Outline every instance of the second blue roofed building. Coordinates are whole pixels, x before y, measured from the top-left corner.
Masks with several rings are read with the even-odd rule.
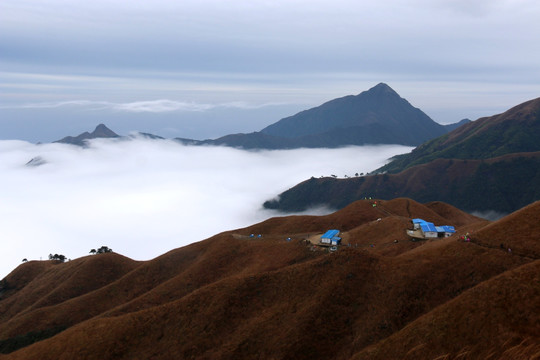
[[[412,219],[413,229],[407,229],[407,235],[414,239],[419,239],[442,238],[449,237],[455,233],[455,229],[454,226],[447,225],[437,226],[430,222],[418,218],[416,219]]]

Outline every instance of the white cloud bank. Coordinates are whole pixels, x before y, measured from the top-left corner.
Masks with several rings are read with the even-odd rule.
[[[397,146],[372,146],[335,149],[307,149],[253,152],[223,147],[196,147],[184,146],[172,141],[154,141],[138,139],[133,141],[94,141],[89,149],[59,144],[36,145],[20,141],[0,141],[0,226],[2,230],[3,250],[0,254],[0,279],[9,274],[25,257],[29,260],[47,259],[48,254],[60,253],[71,259],[87,255],[90,249],[105,245],[122,254],[135,259],[150,259],[167,251],[208,237],[223,231],[246,226],[263,220],[276,214],[260,208],[264,201],[310,177],[334,174],[341,176],[370,171],[382,165],[393,155],[410,151],[411,147]],[[28,161],[39,156],[47,163],[36,167],[24,166]]]

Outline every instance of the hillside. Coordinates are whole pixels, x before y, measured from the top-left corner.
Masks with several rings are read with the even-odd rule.
[[[412,166],[427,163],[433,160],[442,158],[449,159],[487,159],[513,153],[532,152],[540,151],[540,98],[538,98],[518,105],[501,114],[482,118],[459,127],[449,133],[429,141],[416,148],[410,153],[399,156],[393,161],[383,167],[378,171],[396,173]]]
[[[514,154],[483,160],[437,159],[429,163],[412,167],[396,174],[369,175],[347,179],[325,178],[311,178],[280,194],[278,199],[266,201],[264,207],[270,209],[277,209],[283,212],[296,212],[323,205],[339,209],[357,200],[372,197],[388,199],[398,196],[408,197],[420,202],[443,201],[466,211],[493,211],[508,213],[525,206],[540,198],[540,152]]]
[[[540,114],[540,98],[520,104],[501,114],[466,123],[449,133],[427,142],[416,148],[410,153],[397,156],[386,165],[367,176],[347,179],[336,179],[328,178],[307,180],[280,194],[278,199],[265,202],[264,207],[285,212],[305,210],[310,207],[324,205],[338,209],[354,201],[371,196],[386,199],[397,197],[409,197],[420,202],[440,200],[467,211],[494,211],[502,213],[509,213],[540,199]]]
[[[173,250],[153,260],[136,262],[114,253],[89,256],[64,263],[41,261],[22,264],[3,280],[0,292],[0,340],[1,359],[106,359],[161,358],[234,359],[273,358],[277,359],[454,358],[470,354],[467,358],[528,359],[540,354],[540,324],[537,311],[540,297],[538,242],[526,239],[540,239],[540,202],[493,223],[477,218],[441,202],[422,204],[400,197],[390,201],[358,201],[330,215],[277,217],[245,228],[219,234],[206,240]],[[446,239],[414,242],[406,238],[405,231],[412,217],[456,226],[457,234]],[[330,228],[341,229],[344,243],[334,254],[305,242]],[[515,253],[490,245],[506,241],[508,235],[496,229],[509,226],[513,228]],[[470,233],[471,242],[462,242],[458,236]]]

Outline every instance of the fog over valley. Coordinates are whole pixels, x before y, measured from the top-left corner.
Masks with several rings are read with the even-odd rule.
[[[117,252],[137,260],[147,260],[175,248],[204,239],[222,231],[243,227],[278,214],[262,209],[262,203],[311,176],[352,176],[356,173],[366,173],[380,167],[392,156],[411,151],[411,147],[393,145],[353,147],[334,149],[308,149],[269,151],[246,151],[227,147],[185,146],[173,141],[137,139],[129,141],[100,140],[92,140],[89,148],[60,144],[35,144],[12,140],[0,141],[0,188],[0,220],[3,233],[3,249],[0,261],[0,279],[6,275],[24,260],[46,260],[49,254],[63,254],[69,259],[87,255],[91,249],[107,246]],[[314,209],[309,213],[326,213],[331,209]]]

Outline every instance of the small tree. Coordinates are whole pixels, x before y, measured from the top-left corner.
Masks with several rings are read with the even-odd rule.
[[[28,261],[27,258],[25,258],[21,260],[23,261],[21,262],[27,262]]]
[[[89,253],[94,254],[96,254],[96,249],[91,249]]]

